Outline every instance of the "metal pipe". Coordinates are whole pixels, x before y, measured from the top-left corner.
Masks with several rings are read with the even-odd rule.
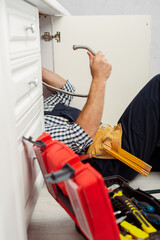
[[[61,89],[57,88],[45,83],[45,82],[42,81],[43,84],[48,87],[59,92],[73,96],[80,97],[88,97],[88,95],[81,94],[77,93],[72,93]],[[73,49],[75,50],[80,49],[85,49],[89,51],[90,52],[95,56],[96,54],[90,47],[83,45],[73,45]]]
[[[95,56],[96,54],[90,47],[83,45],[73,45],[73,49],[75,50],[80,49],[85,49],[89,51],[90,52]]]

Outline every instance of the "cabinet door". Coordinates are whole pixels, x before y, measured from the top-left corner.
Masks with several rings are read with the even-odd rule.
[[[39,26],[38,9],[24,1],[17,0],[11,1],[13,0],[7,0],[7,13],[9,28],[8,27],[9,33],[9,43],[10,41],[9,47],[10,57],[12,60],[20,57],[39,52],[40,51],[39,30]]]
[[[20,175],[21,179],[20,184],[21,182],[21,192],[23,200],[23,206],[25,210],[26,226],[28,227],[29,222],[39,193],[43,182],[43,180],[37,160],[36,161],[35,156],[32,144],[26,141],[22,141],[22,136],[29,137],[31,136],[34,140],[38,138],[37,137],[41,135],[44,130],[43,110],[42,105],[43,101],[42,96],[30,109],[21,119],[16,125],[18,143],[19,163],[20,167],[21,165],[21,171]]]
[[[95,51],[101,50],[112,65],[112,73],[107,83],[106,89],[105,104],[103,118],[103,122],[113,125],[115,124],[126,107],[136,94],[146,83],[149,79],[150,65],[150,16],[141,15],[137,16],[133,16],[76,16],[52,17],[53,32],[55,34],[58,30],[61,34],[61,42],[59,43],[54,40],[54,47],[53,51],[54,57],[55,71],[72,82],[76,87],[76,91],[82,93],[88,93],[91,80],[88,57],[85,50],[78,50],[74,51],[72,47],[74,45],[87,45]],[[71,104],[79,108],[82,108],[86,100],[84,99],[75,97]]]

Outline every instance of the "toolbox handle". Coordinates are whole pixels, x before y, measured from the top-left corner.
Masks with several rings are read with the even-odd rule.
[[[73,177],[73,176],[75,172],[75,171],[71,166],[71,165],[67,163],[68,164],[65,164],[61,170],[54,172],[49,173],[51,174],[45,174],[46,181],[53,184],[63,181],[72,177]]]
[[[149,194],[155,194],[160,193],[160,189],[155,189],[151,190],[145,190],[143,191]]]

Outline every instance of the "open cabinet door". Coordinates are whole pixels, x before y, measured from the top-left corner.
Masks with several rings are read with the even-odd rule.
[[[85,50],[73,50],[73,45],[87,45],[95,51],[101,50],[112,65],[112,73],[107,83],[105,101],[104,112],[102,121],[112,125],[116,124],[119,118],[128,104],[149,79],[150,63],[150,16],[138,15],[133,16],[74,16],[52,17],[53,33],[60,32],[61,36],[61,42],[54,41],[53,56],[54,54],[54,67],[55,71],[66,79],[68,79],[76,86],[76,92],[85,94],[88,93],[91,80],[89,65],[89,60]],[[81,98],[74,97],[72,105],[78,108],[82,108],[86,100]]]

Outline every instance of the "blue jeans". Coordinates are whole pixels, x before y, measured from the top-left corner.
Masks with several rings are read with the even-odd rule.
[[[160,74],[149,81],[141,91],[137,95],[129,105],[126,109],[121,117],[118,122],[122,124],[123,133],[122,136],[122,148],[146,162],[152,166],[154,170],[160,171],[160,108]],[[118,160],[111,160],[97,159],[93,158],[91,161],[91,165],[99,171],[103,176],[120,175],[126,179],[130,180],[134,178],[138,173],[127,166]]]

